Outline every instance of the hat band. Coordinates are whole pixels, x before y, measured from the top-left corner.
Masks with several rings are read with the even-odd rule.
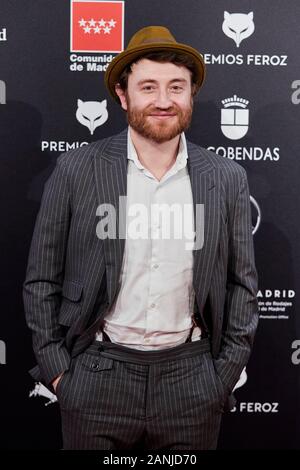
[[[146,39],[142,41],[141,46],[142,44],[157,43],[171,43],[175,45],[177,44],[174,40],[170,39],[163,38],[154,38],[150,39]]]

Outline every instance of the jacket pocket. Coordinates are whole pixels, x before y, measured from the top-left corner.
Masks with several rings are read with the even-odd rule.
[[[65,281],[63,285],[62,294],[62,300],[59,313],[58,321],[60,325],[65,326],[69,326],[77,319],[81,312],[81,308],[82,304],[80,301],[82,299],[83,285],[72,281]]]
[[[226,399],[226,391],[221,379],[217,373],[218,372],[215,372],[215,376],[216,386],[219,394],[219,398],[221,406],[221,411],[224,412],[224,407]]]
[[[225,403],[227,398],[227,394],[226,389],[216,369],[213,357],[212,356],[210,352],[209,354],[210,358],[210,362],[209,360],[211,371],[212,377],[214,384],[218,397],[218,407],[220,412],[223,413],[224,411]]]
[[[81,366],[84,369],[93,373],[97,373],[102,371],[105,370],[109,370],[113,368],[114,363],[113,359],[105,357],[100,355],[97,357],[90,355],[87,353],[85,354],[84,354],[82,359]]]
[[[65,281],[63,285],[62,292],[62,296],[72,301],[77,302],[81,299],[83,289],[83,285],[79,283],[72,281]]]

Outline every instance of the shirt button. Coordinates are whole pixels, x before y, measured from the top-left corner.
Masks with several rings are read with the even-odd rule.
[[[151,308],[155,308],[156,304],[154,303],[152,303],[151,306]]]
[[[160,266],[158,264],[154,264],[153,267],[155,269],[156,269]]]
[[[145,343],[149,343],[150,341],[150,339],[148,337],[146,340],[145,338]]]

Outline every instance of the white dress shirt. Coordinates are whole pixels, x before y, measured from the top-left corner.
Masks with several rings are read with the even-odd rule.
[[[103,327],[112,342],[132,348],[143,350],[153,350],[173,347],[185,342],[190,332],[195,295],[192,283],[193,279],[193,252],[191,248],[194,242],[191,232],[186,235],[187,227],[194,231],[193,201],[190,180],[187,168],[187,147],[184,133],[181,134],[179,150],[175,163],[159,181],[140,163],[128,128],[128,151],[126,217],[126,239],[120,280],[121,284],[119,292],[112,307],[105,316]],[[153,209],[155,204],[179,205],[177,207],[183,218],[177,218],[175,224],[167,225],[167,217],[157,217],[157,212]],[[201,331],[199,327],[194,327],[192,341],[200,339]],[[102,340],[102,333],[100,330],[96,336],[96,340]],[[137,220],[141,221],[141,214],[145,215],[142,226]],[[184,236],[179,236],[180,228]],[[169,234],[165,230],[170,229]],[[186,249],[188,243],[190,249]]]

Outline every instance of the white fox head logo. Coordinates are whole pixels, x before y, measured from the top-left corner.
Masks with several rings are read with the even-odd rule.
[[[253,12],[247,13],[249,14],[233,13],[231,14],[224,10],[224,20],[222,25],[222,29],[226,36],[233,39],[238,47],[242,41],[252,35],[255,28],[253,20]]]
[[[103,124],[107,121],[108,117],[108,113],[106,108],[107,104],[107,100],[103,100],[102,102],[92,101],[87,101],[85,102],[79,99],[77,101],[78,108],[76,113],[76,117],[79,122],[83,125],[89,128],[91,135],[93,135],[95,129]]]
[[[35,386],[33,390],[29,393],[29,397],[33,397],[40,396],[47,398],[49,401],[45,403],[45,406],[49,406],[47,405],[57,402],[57,397],[47,388],[40,382],[36,383],[35,382]]]
[[[241,373],[240,377],[238,381],[234,387],[233,391],[241,387],[247,382],[247,377],[246,368],[245,366]]]

